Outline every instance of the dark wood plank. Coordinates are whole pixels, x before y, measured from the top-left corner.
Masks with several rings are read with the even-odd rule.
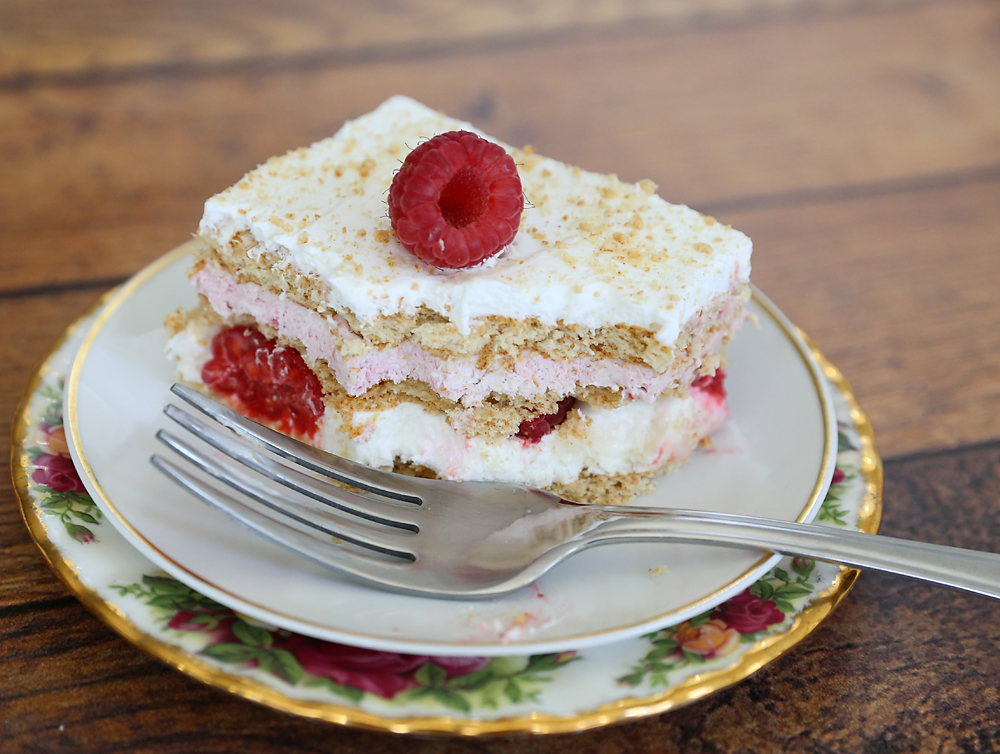
[[[50,601],[67,599],[69,594],[66,588],[46,564],[40,551],[31,539],[22,520],[6,513],[13,512],[17,501],[12,500],[6,489],[0,496],[0,506],[4,510],[3,520],[0,524],[0,531],[6,541],[0,546],[0,562],[5,570],[5,577],[0,588],[0,615],[6,609],[36,605]]]
[[[5,673],[0,676],[0,707],[3,711],[5,751],[46,752],[305,752],[433,752],[437,754],[539,752],[748,752],[990,752],[1000,747],[999,656],[995,650],[995,627],[1000,619],[1000,602],[881,574],[865,573],[843,606],[802,644],[752,678],[681,711],[585,733],[536,739],[497,738],[473,741],[446,739],[401,739],[389,735],[348,730],[275,713],[198,684],[148,658],[112,634],[77,604],[46,605],[25,613],[0,615],[0,643],[5,649]],[[995,504],[1000,495],[1000,444],[888,463],[883,532],[960,546],[1000,550]]]
[[[0,289],[32,288],[41,284],[126,275],[185,238],[195,229],[203,201],[269,156],[333,133],[345,119],[366,112],[391,93],[405,92],[476,124],[513,144],[533,143],[544,153],[594,170],[615,172],[628,179],[653,178],[667,199],[697,206],[726,202],[729,207],[759,196],[789,196],[818,187],[900,180],[922,181],[925,177],[1000,165],[1000,50],[991,31],[1000,20],[1000,7],[988,1],[908,6],[878,14],[806,17],[744,27],[698,30],[676,35],[640,30],[626,36],[541,48],[458,53],[445,58],[249,75],[156,79],[103,85],[38,87],[0,93],[0,154],[7,178],[0,183],[0,258],[6,273]]]
[[[750,212],[726,212],[721,218],[748,232],[754,241],[754,279],[851,379],[860,401],[872,417],[880,450],[888,457],[930,448],[967,444],[1000,437],[1000,298],[1000,263],[996,254],[1000,246],[1000,183],[1000,178],[948,188]]]
[[[586,167],[659,182],[663,196],[713,212],[755,238],[755,279],[847,374],[872,417],[887,464],[884,533],[1000,551],[996,504],[1000,496],[1000,263],[1000,45],[1000,6],[988,0],[681,0],[675,3],[569,0],[507,2],[290,0],[283,4],[167,0],[153,4],[9,0],[0,7],[0,310],[7,327],[0,345],[0,433],[7,438],[14,406],[29,375],[61,330],[109,285],[190,236],[205,198],[266,157],[325,136],[395,92],[409,93],[508,140]],[[25,752],[425,752],[811,752],[1000,752],[999,603],[869,572],[837,613],[794,651],[741,684],[675,713],[579,735],[482,740],[403,739],[296,719],[207,688],[151,659],[112,633],[70,596],[29,539],[9,484],[0,487],[0,751]],[[965,449],[908,457],[899,454],[953,445]]]
[[[530,0],[514,3],[502,0],[474,3],[446,0],[430,3],[407,0],[360,4],[345,0],[290,0],[277,4],[264,1],[203,3],[196,0],[169,0],[146,6],[122,0],[103,0],[82,5],[64,0],[12,0],[0,5],[0,79],[20,82],[105,76],[119,72],[240,65],[265,60],[292,61],[322,57],[336,61],[435,52],[443,47],[549,37],[568,31],[605,30],[623,25],[654,24],[675,26],[735,22],[815,10],[815,4],[801,0],[676,0],[670,3],[588,2],[581,0]],[[916,0],[826,0],[824,10],[870,10]]]

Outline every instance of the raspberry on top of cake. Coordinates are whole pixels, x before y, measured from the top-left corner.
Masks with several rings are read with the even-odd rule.
[[[283,280],[300,285],[312,295],[302,301],[317,309],[351,313],[359,322],[374,325],[393,315],[416,316],[423,308],[440,314],[466,335],[476,320],[494,316],[516,320],[535,319],[544,326],[573,325],[595,328],[626,324],[647,330],[662,344],[676,341],[685,323],[710,300],[749,280],[751,243],[745,235],[681,205],[671,205],[656,195],[653,183],[628,184],[611,175],[591,173],[524,150],[505,147],[517,163],[528,206],[521,218],[520,231],[505,252],[470,270],[440,270],[412,257],[393,236],[386,210],[386,191],[406,154],[432,135],[452,130],[477,130],[472,126],[437,113],[408,98],[397,95],[367,115],[346,124],[335,136],[270,160],[207,202],[199,233],[219,250],[237,240],[251,259],[267,258]]]

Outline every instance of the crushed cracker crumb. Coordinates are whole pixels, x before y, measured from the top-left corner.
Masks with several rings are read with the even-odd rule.
[[[655,194],[658,187],[656,183],[651,180],[647,179],[642,179],[638,184],[641,190],[645,193],[649,195]]]
[[[375,161],[369,157],[364,160],[358,168],[358,172],[362,178],[367,178],[376,165]]]

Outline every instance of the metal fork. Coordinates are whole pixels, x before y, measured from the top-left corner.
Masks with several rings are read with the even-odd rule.
[[[156,437],[204,472],[227,485],[235,496],[155,454],[150,461],[161,471],[208,504],[264,536],[299,553],[383,589],[438,598],[471,599],[496,597],[528,585],[565,558],[595,545],[666,540],[760,549],[898,573],[1000,599],[1000,555],[809,525],[737,515],[667,509],[575,504],[543,491],[505,484],[438,481],[383,472],[324,452],[251,421],[186,386],[174,384],[172,392],[218,423],[209,423],[169,404],[164,411],[171,419],[237,463],[233,463],[162,430]]]

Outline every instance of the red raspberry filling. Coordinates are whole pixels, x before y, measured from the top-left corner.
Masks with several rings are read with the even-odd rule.
[[[523,421],[520,425],[519,429],[515,436],[531,443],[537,442],[543,437],[564,422],[575,401],[574,396],[568,396],[560,401],[557,405],[557,411],[551,414],[539,416],[533,419]]]
[[[513,158],[501,147],[468,131],[454,131],[438,135],[415,148],[406,158],[390,186],[388,204],[390,222],[403,246],[425,262],[439,267],[464,268],[472,266],[497,253],[512,241],[518,229],[523,203],[521,182]]]
[[[714,375],[703,375],[692,382],[692,387],[704,392],[721,400],[725,399],[727,394],[725,389],[724,382],[726,375],[724,369],[717,369]]]
[[[220,331],[211,343],[212,357],[202,368],[202,381],[225,397],[239,399],[243,413],[253,420],[269,423],[284,433],[312,438],[318,429],[318,421],[324,412],[321,384],[297,350],[280,346],[252,327],[233,326]]]

